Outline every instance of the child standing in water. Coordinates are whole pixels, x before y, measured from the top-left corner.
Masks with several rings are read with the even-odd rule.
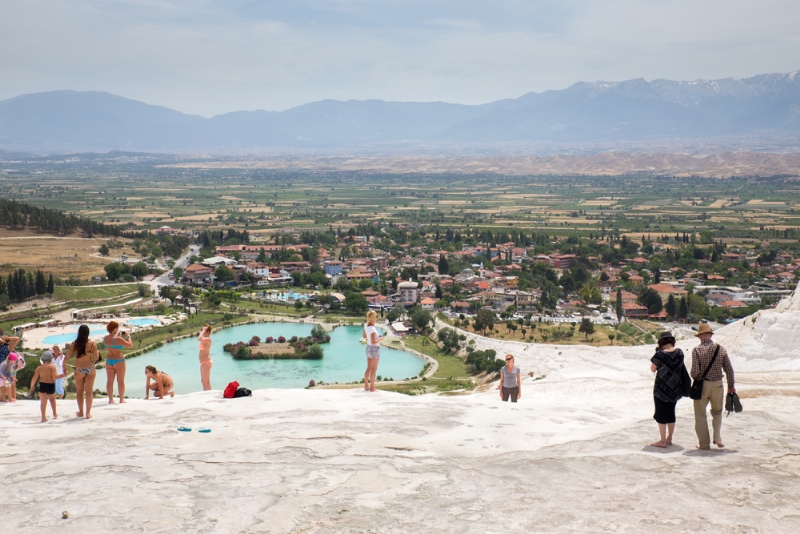
[[[56,380],[64,378],[65,374],[59,374],[56,367],[53,363],[53,353],[50,351],[45,351],[42,355],[42,364],[36,370],[32,378],[29,390],[33,393],[37,380],[39,383],[39,391],[41,411],[41,422],[47,422],[46,409],[48,401],[50,403],[54,419],[58,417],[56,406],[56,393],[55,384]]]

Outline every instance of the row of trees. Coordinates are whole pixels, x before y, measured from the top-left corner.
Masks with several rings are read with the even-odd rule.
[[[21,302],[29,298],[46,294],[52,295],[55,286],[52,274],[47,279],[41,270],[34,272],[27,272],[23,269],[19,269],[9,274],[6,278],[0,277],[0,301],[7,302]]]
[[[71,214],[66,214],[59,210],[41,207],[8,199],[0,198],[0,213],[4,213],[2,225],[14,228],[31,228],[56,235],[67,235],[80,230],[86,237],[92,237],[96,235],[107,236],[117,236],[122,235],[122,231],[118,226],[105,224]]]

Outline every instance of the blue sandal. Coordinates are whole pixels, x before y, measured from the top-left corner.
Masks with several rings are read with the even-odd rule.
[[[192,428],[190,427],[186,427],[182,426],[176,429],[180,432],[191,432]]]
[[[209,428],[199,428],[198,431],[200,433],[210,433],[211,431],[211,429]]]

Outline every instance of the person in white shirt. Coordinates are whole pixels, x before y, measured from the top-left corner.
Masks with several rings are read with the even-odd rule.
[[[59,346],[55,345],[52,348],[53,358],[53,362],[56,367],[58,376],[65,374],[66,360],[66,356],[61,350]],[[65,399],[66,397],[64,384],[65,382],[65,378],[60,378],[55,380],[55,384],[56,398]]]
[[[367,368],[364,377],[364,387],[365,391],[376,392],[375,386],[377,370],[380,356],[380,343],[383,337],[378,335],[375,325],[377,318],[377,312],[370,310],[366,316],[366,325],[363,334],[367,341],[366,353],[367,359]]]

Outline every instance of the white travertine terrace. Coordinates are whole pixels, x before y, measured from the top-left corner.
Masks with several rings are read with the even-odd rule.
[[[92,421],[76,420],[73,401],[60,402],[60,420],[38,424],[38,403],[24,401],[0,407],[0,474],[5,486],[1,531],[100,532],[123,529],[150,532],[482,532],[800,532],[800,356],[797,331],[800,324],[800,296],[719,330],[715,338],[730,351],[745,412],[723,419],[724,450],[696,451],[691,402],[679,401],[675,446],[660,451],[646,445],[657,438],[652,402],[651,347],[605,347],[534,345],[479,339],[479,347],[515,353],[524,373],[523,397],[517,405],[501,403],[494,387],[466,395],[412,397],[384,392],[370,394],[355,390],[263,390],[246,399],[223,400],[219,391],[192,394],[165,401],[130,400],[127,405],[105,405],[98,400]],[[688,353],[697,340],[690,337],[678,343]],[[181,424],[195,428],[190,434],[175,431]],[[213,429],[209,435],[195,432],[201,425]],[[527,371],[547,377],[533,382]],[[129,372],[139,372],[132,359]]]

